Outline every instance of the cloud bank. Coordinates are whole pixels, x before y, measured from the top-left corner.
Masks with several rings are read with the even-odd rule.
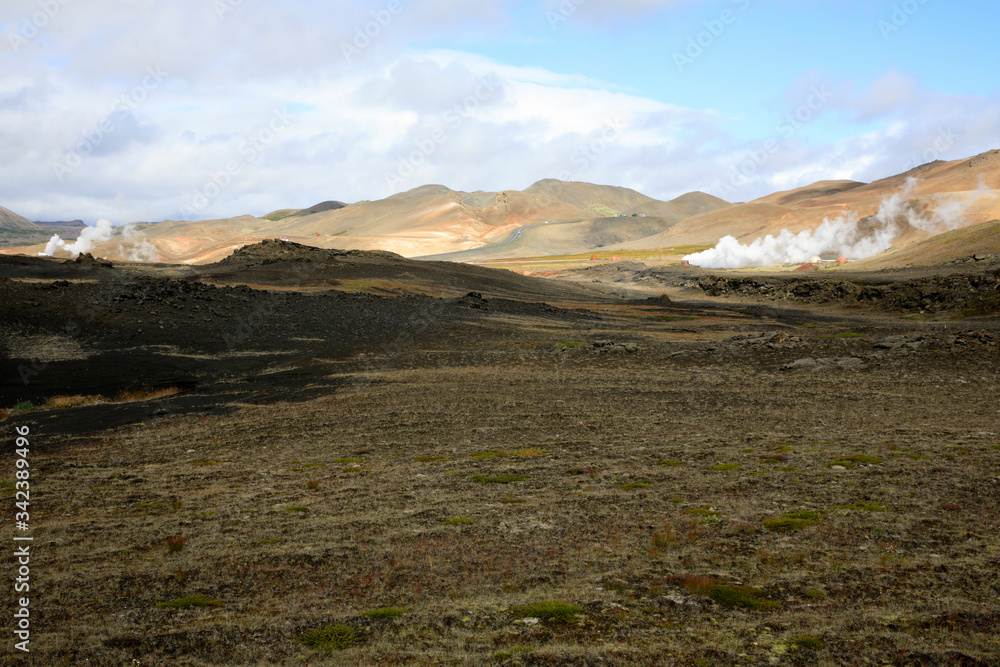
[[[737,118],[709,106],[678,103],[670,95],[671,63],[649,64],[649,90],[573,73],[574,61],[554,59],[549,67],[518,65],[474,53],[476,42],[519,37],[506,31],[520,18],[536,30],[529,37],[559,51],[601,26],[614,33],[627,50],[638,29],[668,25],[675,12],[689,12],[690,30],[703,30],[702,20],[716,19],[720,8],[701,0],[629,0],[543,0],[523,6],[479,0],[416,0],[318,3],[305,0],[183,0],[155,3],[120,0],[52,1],[53,15],[37,26],[38,0],[8,0],[0,20],[0,203],[34,220],[111,217],[116,220],[209,219],[313,204],[326,199],[359,202],[432,182],[463,190],[523,188],[542,178],[558,177],[631,187],[663,200],[697,189],[738,202],[828,177],[873,180],[935,158],[954,159],[992,148],[1000,125],[1000,94],[947,94],[931,90],[903,70],[889,69],[862,86],[851,79],[832,80],[817,69],[775,84],[773,107],[751,113],[774,121],[748,131]],[[771,11],[752,2],[743,22],[719,38],[700,66],[751,32],[751,11]],[[835,91],[804,123],[783,121],[809,103],[817,85]],[[576,7],[556,29],[549,26],[544,12]],[[600,143],[610,122],[622,128],[611,142]],[[498,82],[491,93],[479,95],[484,78]],[[710,89],[740,83],[710,80]]]

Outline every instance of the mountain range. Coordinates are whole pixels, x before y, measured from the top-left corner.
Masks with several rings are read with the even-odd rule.
[[[817,228],[823,221],[851,214],[859,219],[876,214],[889,197],[903,198],[914,211],[946,211],[950,217],[947,228],[931,230],[908,227],[893,242],[894,248],[924,240],[937,233],[1000,219],[1000,149],[962,160],[937,161],[870,183],[845,180],[827,180],[742,203],[733,203],[696,191],[665,202],[628,188],[545,179],[523,190],[460,192],[441,185],[427,185],[380,200],[349,203],[329,200],[306,209],[283,209],[260,217],[245,215],[224,219],[197,221],[167,221],[137,226],[160,261],[200,264],[217,261],[243,246],[268,238],[282,238],[322,248],[390,250],[406,256],[466,260],[506,257],[532,257],[620,249],[647,250],[712,245],[727,234],[744,243],[786,229],[793,232]],[[6,209],[0,207],[0,232],[39,232],[41,227]],[[93,254],[119,260],[130,256],[120,237],[94,244]],[[4,250],[37,254],[43,245]]]

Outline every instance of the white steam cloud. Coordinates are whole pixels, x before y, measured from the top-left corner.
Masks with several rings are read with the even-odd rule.
[[[859,220],[856,212],[847,212],[831,220],[825,217],[819,228],[798,233],[782,230],[777,236],[768,235],[747,245],[739,243],[733,236],[724,236],[714,248],[683,257],[690,264],[705,268],[739,268],[783,264],[801,264],[823,254],[833,254],[851,259],[861,259],[873,256],[890,248],[894,239],[908,226],[928,232],[937,233],[957,228],[961,223],[970,201],[962,199],[943,200],[940,196],[933,212],[920,211],[908,197],[919,181],[911,177],[902,191],[882,200],[879,211],[875,215]]]
[[[99,219],[94,227],[88,227],[83,230],[75,242],[68,243],[61,239],[59,235],[55,234],[51,237],[43,251],[38,254],[44,256],[52,256],[56,250],[65,250],[74,256],[91,251],[94,244],[109,241],[113,234],[113,226],[111,222],[105,219]]]
[[[39,256],[52,256],[58,250],[64,250],[75,257],[83,253],[89,253],[97,244],[109,242],[115,235],[115,228],[109,220],[99,219],[94,227],[85,227],[75,242],[66,242],[57,233],[52,236]],[[118,251],[119,255],[128,261],[145,262],[157,261],[158,257],[154,246],[147,240],[142,232],[130,224],[122,227],[121,236],[123,243],[119,244]]]
[[[119,246],[119,251],[124,258],[129,261],[140,262],[154,262],[160,260],[154,245],[146,239],[145,235],[133,225],[125,225],[122,235],[124,240],[124,244]]]

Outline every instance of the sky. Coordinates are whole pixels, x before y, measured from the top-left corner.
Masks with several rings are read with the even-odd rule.
[[[4,0],[0,13],[0,204],[35,221],[105,218],[116,222],[208,219],[307,207],[325,200],[373,201],[432,182],[465,191],[521,190],[544,177],[625,186],[663,200],[699,190],[736,202],[828,179],[876,180],[936,159],[965,158],[1000,146],[1000,56],[994,33],[1000,22],[1000,3],[975,0],[577,0],[380,0],[369,2],[280,0]]]

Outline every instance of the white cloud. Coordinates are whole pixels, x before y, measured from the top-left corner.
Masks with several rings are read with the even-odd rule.
[[[696,4],[707,0],[544,0],[543,7],[546,12],[554,13],[562,17],[603,22],[610,20],[648,16],[664,9],[682,5]]]
[[[14,53],[7,37],[38,10],[37,0],[7,0],[0,49],[0,204],[34,219],[99,218],[148,221],[194,213],[199,217],[229,216],[311,204],[324,199],[351,201],[389,195],[386,178],[431,140],[433,149],[397,187],[437,182],[459,189],[523,188],[536,179],[566,175],[574,179],[625,185],[661,198],[712,187],[770,137],[738,141],[726,130],[729,119],[712,110],[673,105],[616,89],[613,83],[539,67],[515,66],[467,52],[413,48],[444,35],[485,33],[508,22],[510,3],[479,0],[401,0],[399,13],[386,15],[389,2],[226,0],[233,10],[217,14],[215,0],[97,0],[69,2]],[[928,91],[904,72],[891,70],[858,91],[850,81],[833,82],[836,99],[815,117],[837,120],[839,135],[826,136],[808,126],[790,139],[728,198],[747,199],[833,175],[867,180],[899,172],[913,158],[935,150],[943,131],[958,135],[939,156],[952,159],[991,148],[1000,128],[999,96],[955,96]],[[575,18],[642,17],[681,3],[661,0],[585,1]],[[797,106],[824,77],[812,71],[791,87],[776,117]],[[277,132],[269,127],[277,112],[288,117]],[[346,44],[360,51],[347,58],[342,47]],[[556,4],[535,3],[540,13]],[[201,194],[206,205],[192,206]]]
[[[861,119],[867,119],[880,117],[890,113],[903,106],[915,102],[919,97],[918,83],[914,78],[897,70],[893,69],[886,72],[872,83],[868,89],[860,94],[852,103],[856,107]]]

